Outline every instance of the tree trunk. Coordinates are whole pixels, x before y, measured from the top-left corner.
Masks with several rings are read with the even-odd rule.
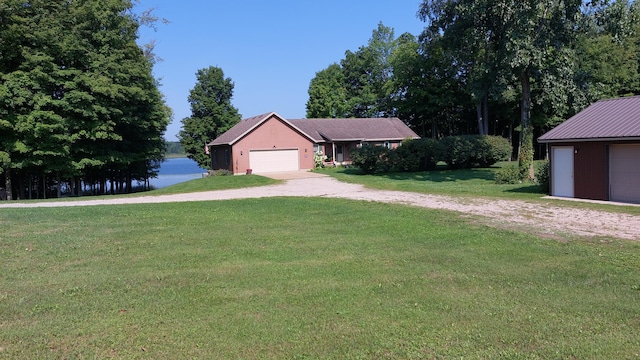
[[[482,109],[482,102],[478,102],[477,106],[476,107],[477,118],[478,128],[478,133],[481,135],[485,134],[484,133],[484,123],[482,115],[483,114]]]
[[[12,200],[12,189],[11,174],[11,170],[10,168],[5,170],[5,187],[7,200],[10,201]]]
[[[489,115],[488,102],[488,93],[485,93],[480,101],[478,102],[476,110],[477,110],[477,118],[479,134],[482,135],[488,135],[489,131],[489,123],[488,119]]]
[[[61,180],[60,173],[59,170],[56,174],[57,190],[56,198],[61,198]]]
[[[483,125],[484,131],[483,135],[488,135],[489,133],[489,103],[488,105],[489,97],[488,92],[485,92],[483,99]]]
[[[521,109],[521,126],[519,150],[519,164],[520,174],[523,180],[534,180],[533,161],[533,133],[530,121],[531,105],[531,93],[529,68],[526,68],[521,75],[522,96]]]

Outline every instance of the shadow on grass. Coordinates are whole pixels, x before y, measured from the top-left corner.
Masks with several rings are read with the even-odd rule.
[[[510,193],[535,194],[539,194],[541,196],[542,196],[546,195],[543,190],[542,190],[540,185],[523,185],[523,186],[516,188],[505,190],[505,192]]]
[[[494,181],[495,173],[491,168],[473,169],[460,169],[452,170],[444,168],[429,171],[415,172],[398,172],[377,174],[369,175],[388,179],[401,181],[404,180],[420,181],[439,182],[450,182],[476,180],[483,180]],[[365,175],[359,168],[346,168],[339,171],[347,175]]]

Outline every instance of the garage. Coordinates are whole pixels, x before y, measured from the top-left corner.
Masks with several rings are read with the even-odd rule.
[[[610,200],[621,202],[625,202],[640,203],[640,145],[611,145],[609,148],[610,190]]]
[[[297,171],[299,170],[299,157],[297,149],[287,149],[283,150],[277,149],[279,150],[251,150],[249,162],[253,173],[269,173],[274,172]]]
[[[640,95],[620,98],[599,100],[539,137],[538,142],[546,145],[549,152],[550,169],[557,174],[565,172],[564,178],[568,180],[572,170],[573,178],[573,198],[612,201],[624,203],[640,203]],[[557,185],[559,180],[551,173],[551,193],[555,195],[571,197],[570,187],[556,189],[553,183]],[[570,162],[570,151],[573,147],[573,163]]]

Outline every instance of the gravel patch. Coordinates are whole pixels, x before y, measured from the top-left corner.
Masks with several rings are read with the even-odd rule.
[[[280,184],[260,187],[167,195],[57,202],[38,202],[22,203],[0,202],[0,208],[64,207],[178,202],[207,201],[285,196],[290,197],[324,197],[403,204],[413,206],[459,212],[473,217],[478,221],[493,227],[519,229],[542,236],[563,240],[573,236],[606,237],[634,240],[640,240],[640,216],[595,210],[573,208],[547,204],[534,203],[518,200],[495,200],[464,198],[406,192],[368,189],[361,185],[344,183],[333,178],[317,174],[296,176]]]

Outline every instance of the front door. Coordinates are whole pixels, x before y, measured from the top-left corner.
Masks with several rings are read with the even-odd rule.
[[[337,145],[336,148],[336,157],[335,161],[340,163],[344,161],[343,145]]]
[[[551,196],[567,197],[574,198],[574,148],[570,146],[553,146],[551,156],[552,156],[551,179]]]

